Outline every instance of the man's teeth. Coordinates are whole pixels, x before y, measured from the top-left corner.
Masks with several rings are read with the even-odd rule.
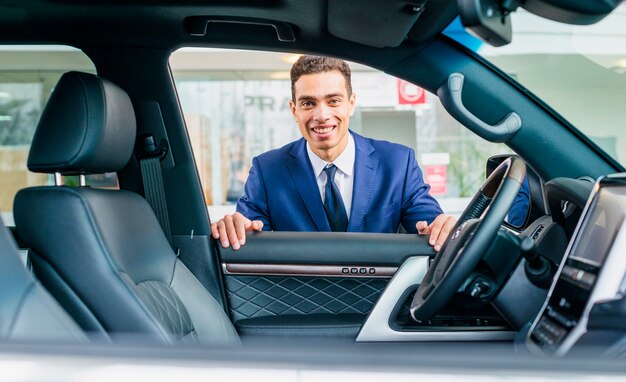
[[[330,132],[333,128],[334,127],[328,127],[322,128],[316,127],[318,128],[313,128],[314,131],[319,134],[322,134]]]

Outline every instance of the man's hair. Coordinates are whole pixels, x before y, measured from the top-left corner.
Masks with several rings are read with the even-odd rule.
[[[337,70],[341,73],[345,80],[348,96],[351,96],[352,92],[351,79],[351,71],[347,63],[343,60],[329,57],[305,55],[299,58],[293,65],[290,72],[291,82],[292,99],[295,103],[295,83],[303,75],[313,74]]]

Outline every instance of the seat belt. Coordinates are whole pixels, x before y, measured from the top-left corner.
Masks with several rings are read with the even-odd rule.
[[[173,245],[168,213],[163,183],[161,164],[161,160],[167,153],[167,142],[163,139],[158,147],[156,146],[155,139],[153,134],[149,134],[142,137],[142,151],[138,154],[145,197],[147,201],[153,210],[172,248],[176,251]]]

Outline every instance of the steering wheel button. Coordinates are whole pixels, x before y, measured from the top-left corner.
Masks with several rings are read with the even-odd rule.
[[[348,274],[350,272],[349,268],[342,268],[342,274]]]
[[[358,273],[358,269],[356,268],[351,268],[350,273],[352,274],[356,274]]]
[[[374,268],[370,268],[369,270],[369,274],[373,274],[372,275],[376,273],[376,269]]]

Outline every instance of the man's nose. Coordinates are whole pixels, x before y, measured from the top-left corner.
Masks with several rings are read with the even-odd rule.
[[[316,107],[314,117],[317,121],[321,122],[325,122],[326,120],[330,119],[331,116],[329,107],[323,103],[321,103]]]

